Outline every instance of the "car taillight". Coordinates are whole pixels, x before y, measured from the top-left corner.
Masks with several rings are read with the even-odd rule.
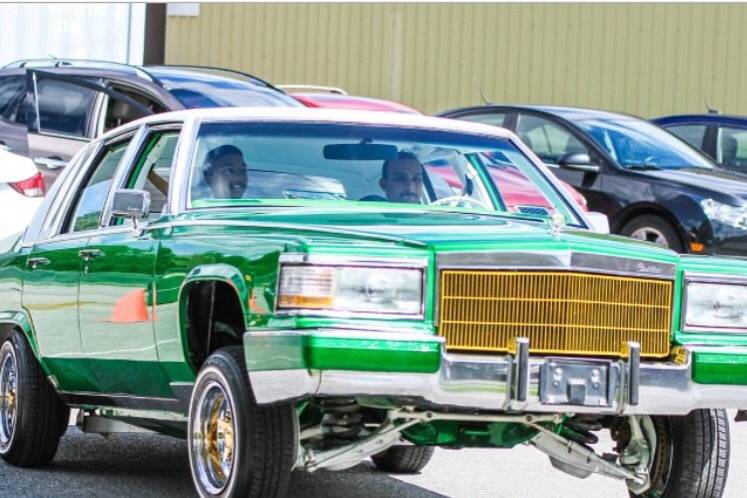
[[[41,172],[37,172],[35,175],[25,180],[17,182],[9,183],[9,186],[21,194],[28,197],[42,197],[45,193],[45,185],[43,176]]]

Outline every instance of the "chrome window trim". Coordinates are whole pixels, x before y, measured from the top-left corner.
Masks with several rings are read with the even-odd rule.
[[[172,175],[170,179],[170,197],[167,203],[169,207],[169,212],[177,215],[182,213],[186,210],[187,200],[189,195],[191,174],[188,170],[190,166],[189,161],[196,146],[197,133],[202,120],[198,118],[190,118],[184,120],[180,136],[175,155],[175,165],[172,169]]]
[[[102,230],[107,227],[111,217],[111,208],[114,194],[119,187],[123,182],[125,177],[132,168],[133,162],[144,144],[147,133],[147,126],[142,124],[135,132],[132,137],[112,179],[109,192],[107,194],[99,221],[98,229]],[[106,145],[119,142],[126,137],[126,133],[106,141]]]
[[[732,334],[743,335],[747,334],[747,327],[743,328],[725,327],[711,327],[688,325],[686,321],[688,288],[689,283],[705,283],[747,286],[747,276],[714,274],[710,273],[690,272],[685,272],[682,281],[682,291],[680,317],[680,328],[683,333],[727,334]]]
[[[282,253],[278,259],[278,268],[274,291],[273,314],[283,317],[290,316],[314,316],[324,318],[353,318],[419,320],[425,320],[428,259],[424,257],[418,258],[383,258],[379,259],[362,256],[343,256],[335,257],[331,255],[313,255],[301,253]],[[283,264],[295,266],[336,267],[390,268],[397,269],[415,269],[421,271],[421,300],[419,313],[387,313],[365,312],[313,309],[278,309],[278,302],[281,268]]]

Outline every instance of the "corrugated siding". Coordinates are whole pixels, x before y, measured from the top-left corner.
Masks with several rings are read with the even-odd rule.
[[[564,104],[602,108],[649,116],[671,113],[704,111],[706,97],[715,106],[731,113],[747,114],[747,92],[742,91],[747,70],[747,4],[353,4],[201,4],[199,17],[168,17],[166,57],[167,63],[217,65],[249,71],[276,83],[307,83],[342,87],[352,94],[392,99],[430,113],[481,102],[479,87],[493,102]]]

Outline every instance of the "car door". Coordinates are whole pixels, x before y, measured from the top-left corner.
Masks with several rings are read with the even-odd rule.
[[[46,71],[38,69],[27,69],[27,89],[30,113],[28,121],[28,154],[35,162],[44,176],[47,185],[51,185],[72,156],[84,145],[102,131],[100,123],[109,106],[101,103],[111,97],[122,102],[140,117],[152,114],[150,109],[127,96],[109,88],[102,79]]]
[[[104,202],[117,166],[129,142],[129,138],[123,141],[107,144],[99,148],[89,166],[71,174],[78,176],[73,182],[65,185],[67,193],[63,202],[49,209],[54,214],[52,224],[56,226],[49,237],[41,237],[35,241],[28,258],[22,298],[23,304],[30,314],[41,354],[61,389],[65,391],[96,391],[96,386],[84,356],[80,335],[78,311],[80,276],[84,268],[82,256],[89,238],[97,232]]]
[[[82,348],[98,391],[122,395],[156,397],[172,396],[166,374],[158,360],[154,331],[154,323],[157,317],[154,283],[154,269],[159,241],[152,237],[150,232],[137,229],[122,220],[105,215],[102,228],[91,236],[83,252],[79,297],[79,313]],[[122,164],[113,188],[119,187],[150,191],[152,200],[150,219],[158,219],[165,205],[169,174],[179,130],[170,126],[142,132],[137,140],[140,148],[136,156]]]
[[[18,111],[26,97],[26,79],[24,75],[19,73],[0,76],[0,149],[4,149],[18,154],[27,155],[27,137],[26,139],[27,128],[24,120],[21,124],[17,118]]]
[[[587,200],[589,210],[593,211],[608,212],[610,200],[601,187],[607,166],[594,149],[586,144],[584,140],[559,120],[552,119],[544,115],[524,112],[519,112],[516,118],[515,127],[515,133],[546,165],[550,167],[555,175],[578,190]],[[597,172],[566,168],[559,165],[561,158],[570,154],[587,154],[594,163],[599,165],[599,171]]]

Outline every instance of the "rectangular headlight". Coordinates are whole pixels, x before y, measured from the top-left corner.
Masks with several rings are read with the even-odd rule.
[[[423,269],[415,268],[395,268],[338,266],[286,265],[281,266],[277,301],[279,309],[310,309],[359,313],[368,313],[402,315],[418,315],[422,314],[423,296]]]
[[[747,285],[698,282],[691,281],[687,284],[685,325],[693,327],[743,329],[747,332]]]

